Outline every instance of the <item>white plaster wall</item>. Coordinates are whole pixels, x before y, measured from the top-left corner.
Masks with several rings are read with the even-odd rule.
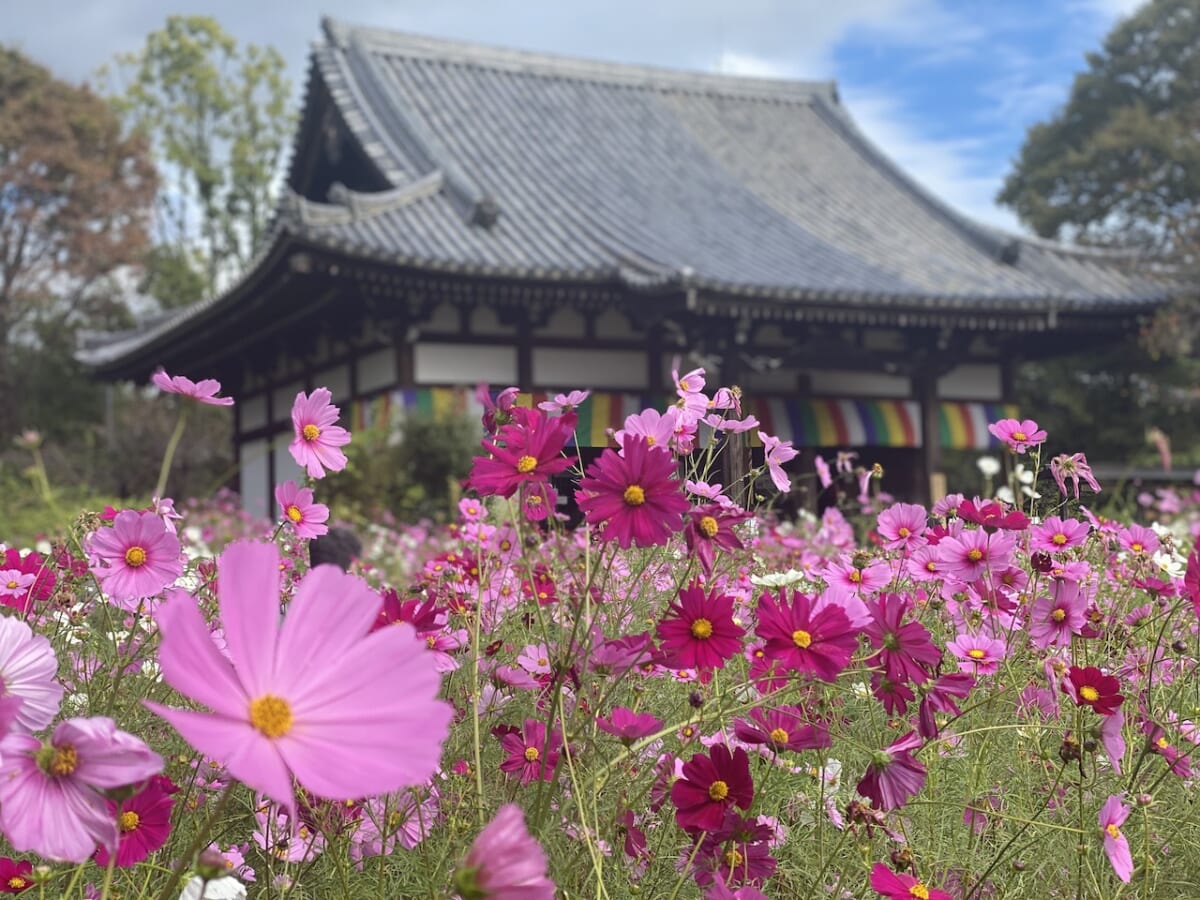
[[[1002,399],[1002,386],[1001,367],[997,364],[968,364],[958,366],[938,380],[938,397],[966,400],[997,401]]]
[[[811,393],[815,396],[895,397],[906,398],[911,396],[911,383],[909,377],[882,373],[854,371],[818,370],[809,370]]]
[[[392,386],[396,381],[395,350],[389,346],[360,357],[357,361],[357,386],[360,393],[365,393]]]
[[[305,390],[304,382],[298,380],[272,391],[272,409],[273,417],[276,423],[291,421],[291,412],[297,393]]]
[[[239,449],[239,490],[243,509],[252,515],[263,516],[268,515],[267,502],[269,486],[268,460],[269,446],[267,439],[260,439],[242,444]]]
[[[442,384],[473,385],[480,382],[506,386],[517,382],[517,352],[515,347],[483,345],[418,343],[414,347],[414,379],[417,384]]]
[[[274,459],[274,483],[271,487],[273,492],[275,486],[288,480],[293,480],[300,484],[306,473],[295,461],[290,454],[289,446],[294,437],[293,431],[279,433],[272,438],[272,452]]]
[[[260,393],[239,401],[238,406],[240,413],[239,423],[241,430],[245,432],[266,426],[268,422],[267,409],[267,397],[265,393]]]
[[[349,401],[351,392],[350,369],[348,363],[318,372],[313,376],[313,388],[324,387],[329,389],[332,395],[332,402],[339,407],[344,407]]]
[[[645,337],[632,328],[626,316],[615,310],[610,309],[605,311],[596,318],[595,327],[596,337],[602,339],[628,339]]]
[[[638,351],[583,350],[548,348],[534,348],[532,352],[533,380],[539,387],[570,388],[629,388],[644,389],[646,378],[646,356]]]
[[[557,310],[551,315],[545,327],[535,332],[539,336],[571,338],[572,337],[581,338],[586,334],[586,324],[583,315],[576,310],[564,307]]]

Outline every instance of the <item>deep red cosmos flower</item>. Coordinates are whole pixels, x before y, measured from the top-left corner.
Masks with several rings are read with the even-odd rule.
[[[1103,715],[1113,715],[1125,699],[1119,692],[1120,684],[1116,677],[1103,674],[1099,668],[1071,666],[1068,671],[1068,679],[1062,683],[1062,690],[1070,695],[1079,706],[1089,706],[1097,713]]]
[[[717,548],[728,550],[743,549],[744,546],[732,527],[751,518],[752,514],[742,510],[724,508],[717,502],[691,509],[683,534],[689,551],[694,553],[705,575],[712,574]]]
[[[846,666],[858,645],[857,635],[845,612],[837,605],[827,605],[816,613],[812,612],[813,598],[795,591],[790,605],[784,598],[785,591],[781,590],[777,600],[767,593],[759,601],[757,635],[766,641],[763,649],[766,656],[776,661],[782,670],[800,671],[822,680],[832,683]]]
[[[109,810],[117,818],[120,831],[115,863],[116,867],[130,867],[142,861],[165,844],[170,834],[173,796],[179,789],[167,776],[153,776],[143,789],[123,803],[119,815],[117,803],[109,800]],[[95,858],[98,866],[108,866],[109,854],[102,844],[96,851]]]
[[[546,483],[550,477],[563,471],[574,462],[574,457],[564,456],[562,451],[574,431],[577,417],[574,413],[552,418],[539,410],[513,406],[510,411],[514,421],[500,428],[498,442],[485,440],[480,443],[491,456],[474,458],[469,484],[482,495],[496,495],[509,498],[524,484],[532,482]]]
[[[667,616],[657,625],[657,633],[662,645],[664,664],[672,668],[710,669],[723,667],[726,661],[740,652],[745,631],[733,621],[733,599],[715,590],[706,594],[696,581],[680,591],[678,603],[671,604]]]
[[[740,747],[731,752],[724,744],[714,744],[708,755],[696,754],[682,768],[682,776],[671,786],[670,797],[676,808],[676,822],[684,830],[690,832],[714,832],[723,825],[726,811],[735,805],[742,809],[748,809],[753,801],[754,787],[750,772],[748,754]]]
[[[589,467],[576,495],[578,505],[591,526],[603,526],[602,539],[616,542],[621,548],[658,546],[666,543],[682,526],[682,516],[691,508],[675,476],[676,464],[671,452],[658,446],[651,446],[641,437],[626,434],[622,443],[622,455],[609,448]]]
[[[870,882],[872,889],[888,900],[913,900],[918,897],[922,900],[955,900],[952,896],[944,891],[928,887],[922,882],[911,875],[894,873],[883,863],[876,863],[871,870]]]
[[[748,744],[766,745],[777,752],[785,749],[798,752],[808,749],[818,749],[832,746],[828,726],[821,722],[812,722],[809,716],[798,706],[782,706],[774,709],[766,710],[756,707],[750,713],[749,720],[741,719],[735,721],[735,737]]]
[[[943,652],[932,642],[930,634],[919,622],[901,623],[912,605],[911,598],[902,595],[884,594],[867,606],[872,618],[863,630],[873,646],[879,651],[872,664],[881,664],[888,679],[892,682],[922,684],[928,679],[929,673],[940,661]]]
[[[20,894],[35,886],[32,862],[25,860],[14,860],[4,856],[0,861],[0,893],[13,894]]]
[[[870,799],[875,807],[887,811],[901,807],[910,799],[920,792],[926,780],[926,769],[910,752],[922,744],[922,738],[914,732],[909,733],[886,748],[874,754],[865,774],[858,784],[857,789],[860,794]]]

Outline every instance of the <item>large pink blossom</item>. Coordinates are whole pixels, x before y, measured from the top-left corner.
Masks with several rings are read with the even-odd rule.
[[[181,547],[178,538],[170,532],[160,517],[149,511],[122,510],[114,519],[111,527],[101,527],[90,537],[89,550],[100,562],[93,570],[105,592],[116,605],[132,610],[136,608],[138,600],[157,596],[182,574]]]
[[[141,783],[162,770],[163,760],[138,738],[118,729],[110,718],[72,718],[59,724],[45,746],[38,738],[14,731],[0,741],[0,828],[13,848],[19,851],[33,851],[50,860],[80,863],[91,857],[98,844],[113,852],[118,844],[119,828],[116,816],[110,813],[107,798],[101,793]]]
[[[522,810],[513,804],[503,805],[493,819],[477,836],[455,878],[457,896],[471,900],[555,900],[556,886],[547,876],[547,857],[541,846],[527,831]]]
[[[327,471],[339,471],[345,468],[348,459],[340,448],[350,443],[352,434],[337,424],[341,410],[331,403],[332,394],[326,387],[316,388],[309,396],[303,392],[298,393],[293,404],[292,415],[295,436],[288,449],[296,463],[312,478],[323,478]]]
[[[241,541],[229,546],[218,560],[219,609],[227,652],[218,650],[194,598],[175,596],[158,613],[162,636],[159,660],[165,681],[188,698],[213,710],[203,712],[146,704],[170,722],[193,747],[225,765],[231,775],[290,810],[294,808],[292,779],[324,799],[347,800],[388,792],[425,782],[438,764],[451,716],[450,707],[436,699],[441,679],[412,628],[405,622],[368,634],[380,611],[381,599],[364,582],[331,566],[317,566],[302,579],[281,623],[280,619],[280,556],[275,546]]]
[[[20,701],[15,717],[16,727],[29,732],[38,731],[48,726],[57,714],[64,689],[57,679],[58,662],[49,641],[41,635],[33,633],[26,623],[12,617],[1,617],[0,622],[0,699],[14,698]]]

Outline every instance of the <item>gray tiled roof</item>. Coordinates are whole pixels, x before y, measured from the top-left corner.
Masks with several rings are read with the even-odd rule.
[[[590,62],[360,28],[326,20],[327,41],[315,49],[316,66],[351,130],[382,174],[398,188],[440,172],[441,189],[331,218],[318,204],[293,201],[290,227],[314,241],[376,258],[443,269],[525,277],[624,278],[634,284],[678,281],[725,292],[800,301],[837,298],[939,307],[973,306],[1013,310],[1127,307],[1161,299],[1162,288],[1124,273],[1117,257],[1012,237],[968,220],[920,189],[866,140],[840,105],[833,84],[766,80]],[[499,212],[490,228],[477,222]]]

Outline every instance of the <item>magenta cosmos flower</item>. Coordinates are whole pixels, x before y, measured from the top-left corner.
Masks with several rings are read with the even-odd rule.
[[[596,721],[600,729],[619,738],[627,744],[634,740],[654,734],[663,728],[663,721],[648,713],[638,713],[623,707],[614,707],[609,717],[598,717]]]
[[[733,599],[715,590],[706,594],[696,581],[680,591],[678,603],[671,604],[667,616],[657,624],[657,634],[661,643],[665,666],[683,669],[707,669],[722,668],[726,662],[741,651],[745,630],[733,621]]]
[[[750,711],[750,720],[738,719],[735,723],[735,736],[743,743],[768,746],[776,752],[787,750],[798,752],[808,749],[819,749],[832,745],[828,726],[823,723],[813,723],[803,709],[797,706],[783,706],[768,710],[756,707]]]
[[[19,894],[31,889],[36,883],[33,873],[33,866],[31,862],[26,860],[17,861],[7,857],[0,857],[0,893]]]
[[[436,699],[441,678],[410,625],[402,623],[370,633],[381,607],[381,598],[362,581],[331,566],[318,566],[304,576],[280,623],[280,556],[273,544],[237,542],[226,548],[217,563],[220,618],[227,651],[219,651],[194,597],[176,596],[164,605],[157,616],[163,637],[158,659],[165,681],[188,699],[211,708],[211,713],[148,704],[201,753],[224,764],[230,775],[294,812],[293,778],[316,795],[332,800],[347,800],[384,793],[425,782],[437,767],[451,716],[450,706]]]
[[[694,553],[705,575],[712,575],[717,547],[727,551],[745,549],[733,528],[734,526],[752,518],[752,514],[738,509],[730,509],[718,503],[712,503],[690,510],[684,532],[685,540],[688,550]]]
[[[456,895],[463,900],[555,900],[556,886],[547,876],[547,858],[541,846],[528,832],[521,809],[512,803],[502,806],[493,819],[477,836],[455,876]]]
[[[310,396],[301,391],[295,398],[292,415],[295,437],[288,447],[295,462],[311,477],[318,479],[325,477],[326,470],[334,472],[344,469],[348,460],[340,448],[350,443],[352,434],[336,424],[341,411],[331,403],[331,392],[325,387],[314,389]]]
[[[0,703],[10,698],[21,702],[15,713],[15,725],[26,732],[39,731],[47,727],[57,714],[64,689],[57,679],[58,663],[49,641],[41,635],[35,634],[25,622],[9,617],[0,617]]]
[[[50,860],[79,863],[91,857],[99,843],[111,850],[117,846],[119,834],[117,818],[109,813],[108,802],[102,792],[123,788],[144,781],[162,770],[164,761],[137,737],[119,730],[110,718],[73,718],[59,724],[46,744],[30,735],[13,731],[0,742],[0,827],[14,850],[35,852]]]
[[[870,799],[875,807],[887,811],[899,808],[921,791],[926,779],[926,769],[910,752],[922,744],[922,738],[914,732],[909,733],[886,748],[874,754],[865,774],[858,784],[857,789],[860,794]]]
[[[918,622],[902,622],[912,606],[910,598],[904,595],[884,594],[868,606],[872,618],[863,629],[873,646],[879,650],[877,656],[887,678],[893,682],[922,684],[929,678],[929,672],[940,662],[942,652],[933,642],[927,629]]]
[[[500,770],[510,774],[519,774],[522,786],[538,780],[552,782],[556,771],[561,743],[561,733],[555,728],[547,738],[545,723],[535,719],[527,719],[521,731],[512,727],[500,737],[501,747],[509,755],[500,765]]]
[[[1111,795],[1106,801],[1099,813],[1099,825],[1102,832],[1104,850],[1118,878],[1127,884],[1131,879],[1133,871],[1133,863],[1128,841],[1120,829],[1130,814],[1130,808],[1122,803],[1119,795]]]
[[[155,776],[138,792],[119,805],[110,799],[107,808],[118,824],[119,834],[115,863],[116,867],[130,867],[142,861],[165,844],[170,834],[172,809],[174,804],[173,795],[179,790],[167,776]],[[108,866],[109,850],[102,845],[95,853],[96,863],[101,867]]]
[[[606,449],[588,469],[576,495],[578,505],[591,525],[603,528],[601,535],[605,540],[614,541],[622,548],[659,546],[666,543],[682,526],[682,516],[691,508],[675,476],[676,464],[671,452],[661,447],[648,445],[644,439],[627,435],[623,440],[622,456],[612,449]]]
[[[786,592],[782,589],[777,599],[766,593],[759,600],[757,635],[765,641],[763,651],[766,657],[779,663],[781,671],[799,671],[828,682],[833,682],[846,667],[858,645],[857,635],[843,609],[835,605],[826,605],[816,613],[812,612],[813,600],[806,595],[796,591],[790,604],[784,598]]]
[[[162,519],[150,511],[122,510],[114,519],[111,527],[100,527],[89,539],[89,552],[98,558],[101,565],[93,568],[93,573],[100,581],[104,591],[116,605],[130,610],[135,609],[137,600],[156,596],[173,583],[182,574],[181,548],[178,538],[168,530]]]
[[[574,431],[577,419],[573,413],[553,418],[538,410],[515,406],[510,409],[513,421],[499,429],[498,443],[485,440],[480,443],[491,456],[474,458],[469,480],[472,487],[482,495],[496,495],[506,498],[511,497],[522,486],[533,483],[546,484],[551,477],[570,467],[576,458],[563,455],[563,450]]]
[[[1039,445],[1047,439],[1047,433],[1039,428],[1036,422],[1031,420],[1004,419],[988,425],[988,431],[996,438],[1007,445],[1016,453],[1023,454],[1031,447]]]
[[[152,383],[162,391],[186,396],[203,404],[223,406],[230,406],[234,404],[233,398],[215,396],[221,389],[220,382],[214,379],[206,379],[195,382],[183,376],[170,376],[161,368],[151,376]]]
[[[873,890],[888,900],[941,900],[955,900],[951,895],[941,890],[927,887],[922,881],[908,874],[895,873],[882,863],[876,863],[871,870],[870,883]]]
[[[727,811],[735,805],[745,811],[753,803],[754,787],[746,751],[739,747],[732,752],[722,743],[711,747],[709,755],[695,754],[682,768],[682,776],[671,786],[670,797],[676,808],[676,822],[684,830],[690,832],[714,832],[722,826]]]
[[[281,509],[281,513],[285,521],[290,523],[298,537],[311,539],[328,533],[328,527],[324,523],[329,519],[329,510],[326,505],[315,503],[312,489],[299,487],[294,481],[289,480],[277,486],[275,490],[275,497]]]

